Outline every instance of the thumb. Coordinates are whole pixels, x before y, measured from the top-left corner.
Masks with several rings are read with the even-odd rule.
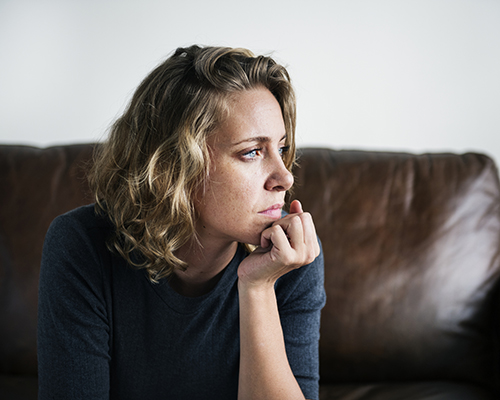
[[[291,203],[290,208],[290,214],[299,213],[303,212],[302,205],[299,200],[295,200]]]

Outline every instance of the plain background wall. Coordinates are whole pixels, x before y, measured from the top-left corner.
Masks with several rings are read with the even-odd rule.
[[[479,151],[492,155],[500,164],[500,0],[255,0],[248,2],[233,0],[158,1],[152,0],[0,0],[0,143],[36,144],[41,146],[101,140],[110,124],[124,108],[133,91],[145,75],[177,47],[194,43],[247,47],[258,53],[269,53],[288,67],[298,94],[298,144],[330,147],[340,149],[404,150],[416,152],[433,151]]]

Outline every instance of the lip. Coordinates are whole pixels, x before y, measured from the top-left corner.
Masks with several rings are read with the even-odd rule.
[[[260,216],[261,215],[267,216],[274,219],[280,219],[281,217],[281,210],[284,205],[284,203],[277,203],[264,210],[259,212]]]

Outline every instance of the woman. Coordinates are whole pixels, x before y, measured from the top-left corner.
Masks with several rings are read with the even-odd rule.
[[[311,216],[303,211],[299,201],[292,201],[289,214],[281,216],[286,192],[294,184],[290,170],[294,162],[295,98],[286,69],[266,56],[255,57],[249,50],[194,46],[178,50],[141,83],[123,116],[117,120],[95,160],[90,178],[97,204],[81,207],[55,219],[47,234],[41,268],[39,303],[39,399],[318,399],[318,348],[320,311],[325,302],[322,258]]]

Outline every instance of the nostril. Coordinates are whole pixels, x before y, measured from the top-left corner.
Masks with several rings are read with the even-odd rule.
[[[271,175],[266,184],[266,188],[269,190],[284,191],[288,190],[293,186],[294,180],[293,176],[289,170],[284,167],[284,166],[278,171]]]

